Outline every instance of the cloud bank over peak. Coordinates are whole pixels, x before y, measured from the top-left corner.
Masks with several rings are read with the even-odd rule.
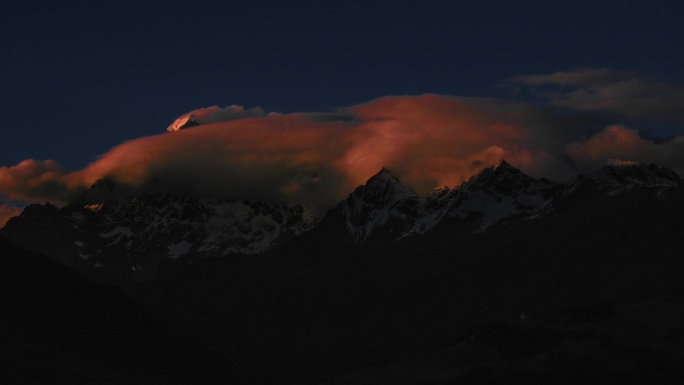
[[[565,150],[580,169],[589,169],[598,167],[609,158],[639,160],[666,166],[677,172],[680,176],[684,176],[684,136],[678,136],[668,141],[660,143],[641,138],[637,130],[628,128],[621,125],[612,125],[586,139],[568,144]]]
[[[254,117],[261,117],[266,115],[264,110],[260,107],[256,107],[249,109],[244,109],[244,107],[237,105],[232,105],[224,108],[214,106],[197,109],[182,115],[175,120],[166,130],[168,132],[174,132],[187,127],[203,124],[208,124]]]
[[[626,78],[629,74],[607,70],[577,70],[563,73],[517,77],[515,82],[530,88],[543,84],[561,88],[543,104],[498,99],[435,95],[389,96],[330,112],[307,112],[286,114],[268,113],[258,107],[247,109],[237,106],[221,108],[216,106],[191,111],[181,117],[193,117],[200,125],[188,129],[130,140],[115,147],[81,170],[66,171],[55,161],[26,160],[15,166],[0,168],[0,203],[10,201],[65,203],[82,196],[84,190],[102,178],[121,184],[130,193],[163,192],[204,196],[226,199],[244,199],[303,203],[319,211],[330,208],[383,167],[387,167],[406,184],[421,194],[426,194],[439,185],[455,186],[483,168],[495,164],[502,158],[530,175],[568,182],[576,173],[589,171],[613,157],[661,164],[684,175],[684,137],[675,135],[657,143],[640,136],[645,128],[638,119],[628,125],[629,115],[620,113],[632,102],[609,90],[619,84],[636,86]],[[585,111],[584,102],[600,95],[612,95],[610,113],[605,115]],[[674,108],[642,106],[641,110],[630,112],[631,116],[674,116]],[[672,85],[662,98],[668,101],[680,91]],[[572,115],[558,109],[559,103],[572,107]],[[2,213],[6,216],[17,211],[7,206]]]

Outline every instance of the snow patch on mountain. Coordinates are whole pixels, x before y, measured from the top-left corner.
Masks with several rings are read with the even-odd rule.
[[[169,245],[168,248],[169,253],[168,257],[172,259],[176,259],[181,256],[185,255],[189,252],[193,245],[194,244],[185,240],[182,240],[181,242]]]
[[[482,231],[494,224],[509,218],[522,216],[528,218],[536,216],[552,204],[558,185],[543,179],[536,179],[513,167],[502,159],[493,167],[486,168],[466,181],[453,191],[447,215],[451,217],[459,217],[464,219],[472,216],[480,217],[478,230]]]

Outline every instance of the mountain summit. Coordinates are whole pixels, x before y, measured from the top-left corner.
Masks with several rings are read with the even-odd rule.
[[[589,183],[594,184],[596,188],[608,195],[616,195],[628,192],[637,189],[646,189],[655,190],[659,195],[669,189],[678,187],[681,181],[677,173],[667,168],[655,164],[630,161],[615,159],[610,159],[604,166],[597,170],[578,177],[577,183]]]
[[[450,193],[448,216],[464,218],[470,217],[478,218],[479,229],[483,230],[490,226],[507,218],[520,217],[532,218],[538,215],[552,204],[558,189],[557,185],[543,178],[537,179],[530,176],[501,159],[497,165],[484,169],[464,182]]]
[[[412,189],[402,184],[397,177],[393,176],[387,168],[382,168],[379,172],[370,178],[365,185],[359,186],[349,197],[356,201],[362,201],[377,208],[395,204],[397,202],[406,199],[416,198],[419,196]]]
[[[410,227],[419,213],[420,197],[411,189],[403,184],[384,167],[379,172],[370,178],[365,185],[357,187],[352,194],[336,208],[346,220],[346,227],[351,236],[358,242],[366,241],[373,235],[378,235],[378,230],[386,236],[398,236]]]
[[[455,188],[442,187],[434,190],[428,197],[420,197],[411,189],[403,185],[388,170],[384,168],[356,190],[335,209],[344,219],[348,234],[359,244],[373,239],[396,239],[425,233],[437,227],[449,223],[475,231],[483,231],[490,226],[516,218],[532,218],[549,208],[560,186],[543,179],[534,179],[501,159],[497,165],[484,169]]]
[[[168,132],[173,132],[200,125],[201,124],[197,118],[194,114],[186,114],[176,119],[166,130]]]
[[[303,206],[237,200],[221,201],[158,193],[127,195],[124,188],[106,180],[96,183],[79,202],[60,208],[50,205],[29,205],[19,217],[10,219],[0,233],[29,249],[42,253],[60,262],[91,274],[107,270],[142,280],[153,279],[162,260],[171,259],[190,263],[198,258],[256,254],[271,250],[306,232],[318,229],[333,239],[348,240],[357,244],[387,242],[431,232],[466,236],[500,226],[532,220],[544,220],[550,214],[582,202],[591,202],[596,208],[607,204],[618,195],[634,200],[662,198],[665,193],[681,186],[677,174],[663,167],[651,164],[612,160],[599,170],[579,177],[570,186],[528,176],[502,159],[498,164],[484,169],[454,188],[440,187],[426,197],[421,197],[384,167],[325,215],[321,223]]]
[[[523,190],[528,188],[537,181],[520,170],[512,166],[502,158],[496,165],[484,169],[464,182],[458,189],[470,191],[483,190],[493,191],[503,189],[509,191]]]

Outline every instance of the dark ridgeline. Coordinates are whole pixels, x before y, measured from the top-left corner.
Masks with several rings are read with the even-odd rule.
[[[220,379],[236,383],[434,384],[510,382],[529,383],[604,383],[610,380],[639,384],[660,377],[679,375],[684,363],[684,237],[684,191],[676,174],[655,165],[615,162],[566,186],[530,177],[502,161],[453,189],[443,188],[422,199],[384,169],[319,221],[308,218],[303,208],[248,202],[205,202],[196,198],[152,195],[107,202],[99,206],[32,206],[2,229],[3,235],[100,280],[121,285],[135,300],[114,288],[91,283],[79,275],[2,240],[2,254],[7,265],[3,300],[15,313],[38,312],[45,332],[31,337],[55,351],[49,357],[76,356],[79,366],[64,366],[64,361],[41,361],[34,346],[17,339],[3,354],[17,350],[26,361],[9,361],[11,378],[30,382],[32,373],[25,364],[49,367],[56,379],[103,379],[113,372],[125,381],[156,382],[176,377],[180,383],[212,383]],[[32,336],[22,318],[10,319],[10,327]],[[70,338],[54,340],[64,328]],[[70,341],[83,340],[76,351]],[[49,383],[50,376],[33,381]],[[199,371],[205,378],[191,377]]]

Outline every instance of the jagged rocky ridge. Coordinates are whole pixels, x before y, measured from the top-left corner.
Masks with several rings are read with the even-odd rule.
[[[315,217],[300,205],[267,204],[242,200],[230,201],[217,201],[185,196],[176,196],[165,194],[151,194],[142,196],[110,200],[96,204],[74,204],[61,208],[49,204],[28,206],[20,216],[12,219],[2,231],[3,234],[28,248],[90,273],[106,267],[127,271],[135,278],[145,280],[154,276],[161,259],[190,259],[194,256],[210,257],[240,254],[257,254],[282,243],[312,228],[316,222]]]
[[[154,277],[161,260],[166,258],[192,261],[195,257],[214,257],[238,254],[257,254],[271,249],[317,227],[318,221],[305,207],[242,201],[213,201],[194,197],[153,194],[141,196],[124,196],[110,183],[102,180],[85,193],[90,202],[59,208],[52,205],[31,205],[18,217],[11,219],[1,233],[23,246],[90,273],[106,266],[127,272],[137,279],[146,280]],[[328,213],[320,223],[323,227],[333,225],[356,243],[389,241],[427,233],[436,228],[452,227],[452,231],[475,233],[512,222],[540,218],[568,199],[579,194],[597,194],[601,196],[614,196],[638,190],[654,192],[654,200],[666,191],[680,185],[679,177],[672,171],[656,165],[612,160],[595,172],[579,176],[570,184],[561,184],[531,177],[502,160],[497,165],[484,169],[453,189],[446,187],[436,189],[426,197],[421,197],[384,168]],[[93,197],[101,200],[93,204]]]
[[[659,195],[671,188],[676,187],[680,184],[680,179],[676,172],[659,165],[614,159],[610,159],[605,166],[593,172],[583,175],[578,176],[577,180],[570,187],[570,191],[588,185],[592,188],[596,189],[609,196],[616,195],[629,192],[633,190],[645,188],[656,191]]]
[[[544,178],[536,179],[515,168],[502,159],[497,165],[484,169],[453,189],[446,187],[437,188],[426,197],[420,197],[408,187],[404,186],[385,169],[370,179],[365,186],[359,187],[335,209],[346,221],[346,228],[356,242],[362,243],[372,239],[398,239],[412,235],[423,234],[445,223],[459,223],[466,231],[475,232],[485,231],[490,226],[504,224],[512,221],[538,218],[577,192],[589,190],[594,193],[611,196],[642,189],[650,190],[659,195],[665,191],[680,185],[680,179],[675,172],[657,165],[615,160],[611,160],[602,168],[586,175],[580,175],[569,185],[550,182]]]

